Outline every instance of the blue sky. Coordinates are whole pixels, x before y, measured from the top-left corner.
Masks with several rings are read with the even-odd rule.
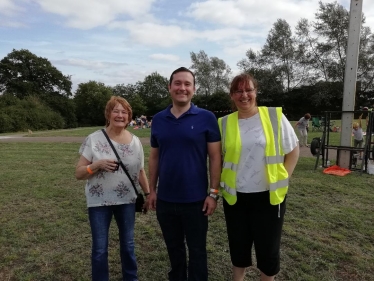
[[[15,49],[27,49],[38,56],[48,58],[64,75],[71,75],[75,91],[78,84],[94,80],[110,85],[135,83],[143,80],[145,76],[156,71],[167,78],[174,69],[182,66],[191,67],[190,53],[204,50],[210,57],[215,56],[225,61],[231,68],[234,74],[238,72],[236,63],[245,57],[245,52],[250,48],[258,50],[262,47],[273,24],[279,18],[285,19],[292,27],[302,18],[313,20],[318,8],[318,0],[210,0],[202,1],[170,0],[0,0],[0,59]],[[374,0],[363,0],[363,9],[367,24],[374,34]],[[350,0],[338,0],[346,9],[350,9]],[[324,3],[334,2],[323,0]]]

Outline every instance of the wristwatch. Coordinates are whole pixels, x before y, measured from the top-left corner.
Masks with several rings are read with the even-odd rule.
[[[219,197],[219,195],[217,194],[211,193],[208,195],[214,199],[214,200],[218,201]]]

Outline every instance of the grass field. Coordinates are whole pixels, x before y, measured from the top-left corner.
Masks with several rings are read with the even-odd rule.
[[[6,133],[0,134],[0,135],[10,135],[15,134],[34,137],[83,137],[95,131],[104,128],[101,126],[96,127],[87,127],[63,130],[34,131],[32,135],[28,135],[28,132]],[[139,137],[150,137],[150,128],[144,129],[139,129],[135,130],[131,127],[128,127],[128,130],[133,133]],[[308,139],[309,143],[314,137],[322,137],[322,129],[314,131],[312,129],[311,121],[310,124],[310,129],[308,135]],[[332,132],[330,134],[330,141],[332,145],[338,145],[340,140],[340,133]],[[335,126],[340,126],[340,120],[333,121]],[[293,127],[296,121],[291,121],[291,125],[292,123]]]
[[[105,127],[84,127],[86,128],[82,128],[63,130],[54,130],[37,132],[33,132],[32,137],[57,137],[61,136],[68,137],[84,137],[97,130],[104,128]],[[145,129],[137,129],[135,131],[132,127],[128,127],[128,130],[136,135],[136,136],[141,137],[149,137],[150,135],[150,130],[149,128]]]
[[[75,180],[74,173],[80,144],[68,143],[0,143],[0,280],[72,280],[90,280],[90,249],[91,239],[84,194],[84,182]],[[276,280],[373,280],[374,268],[374,207],[373,176],[365,174],[352,173],[344,177],[336,177],[323,174],[321,170],[313,171],[315,158],[300,158],[290,185],[281,251],[281,271]],[[159,227],[154,212],[144,215],[137,214],[135,233],[136,237],[136,251],[139,269],[139,281],[160,281],[167,280],[168,258]],[[224,218],[220,201],[218,209],[210,219],[207,247],[208,251],[210,280],[225,281],[230,280],[230,263]],[[111,280],[121,280],[117,230],[112,223],[109,253]],[[248,272],[245,280],[258,280],[258,271],[252,267]],[[85,128],[74,132],[81,136],[87,135],[98,128]],[[147,160],[150,146],[144,146]],[[137,130],[137,134],[142,131],[149,134],[149,130]],[[72,132],[61,132],[65,136]]]

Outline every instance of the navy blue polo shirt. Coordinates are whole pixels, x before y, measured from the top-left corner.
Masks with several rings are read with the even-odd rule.
[[[167,202],[182,203],[188,203],[203,200],[207,197],[208,183],[207,158],[207,143],[220,141],[221,138],[217,120],[212,112],[197,107],[191,103],[191,108],[177,119],[170,111],[171,106],[153,116],[151,131],[151,147],[159,149],[159,164],[158,198]]]

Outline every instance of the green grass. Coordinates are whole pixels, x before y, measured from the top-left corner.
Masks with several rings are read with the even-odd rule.
[[[92,133],[105,127],[79,127],[81,128],[70,129],[60,130],[38,131],[32,133],[31,137],[85,137],[91,133]],[[139,129],[135,130],[131,127],[128,127],[128,130],[134,134],[139,137],[149,137],[150,135],[150,130],[149,128],[145,129]]]
[[[84,182],[75,180],[74,173],[80,143],[0,143],[0,280],[67,280],[90,280],[90,251],[91,237],[88,220],[84,192]],[[352,173],[344,177],[339,177],[322,174],[321,170],[313,171],[315,158],[301,158],[291,181],[281,249],[281,271],[276,280],[371,280],[374,273],[374,228],[373,219],[374,209],[373,176],[365,174]],[[157,281],[166,280],[169,266],[166,250],[154,211],[146,215],[137,214],[135,233],[136,237],[136,252],[139,269],[139,281]],[[208,251],[210,280],[225,281],[230,280],[231,267],[224,219],[221,202],[216,212],[210,219],[207,247]],[[111,280],[121,280],[121,273],[118,248],[119,243],[115,223],[111,225],[109,255],[110,262]],[[258,271],[252,267],[248,272],[245,280],[258,280]],[[146,160],[149,154],[149,146],[145,146]]]

